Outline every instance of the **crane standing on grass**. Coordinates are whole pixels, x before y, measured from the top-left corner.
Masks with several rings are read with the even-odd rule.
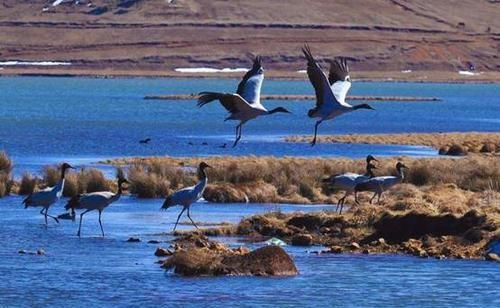
[[[194,186],[184,188],[177,191],[168,196],[164,202],[161,208],[165,210],[171,207],[178,205],[183,206],[183,208],[177,218],[173,231],[175,231],[180,218],[184,211],[187,210],[187,216],[191,221],[196,228],[198,228],[196,224],[190,216],[190,208],[191,204],[199,200],[203,195],[203,193],[208,181],[206,169],[212,167],[204,162],[200,162],[198,169],[199,182]]]
[[[308,111],[308,116],[312,118],[321,118],[315,123],[314,137],[311,143],[312,147],[316,144],[317,132],[318,126],[325,120],[329,120],[341,115],[347,113],[360,109],[368,109],[375,110],[368,104],[351,105],[345,102],[346,95],[351,86],[349,71],[345,58],[338,58],[331,62],[330,70],[328,79],[321,69],[321,68],[312,55],[309,46],[306,44],[302,50],[307,60],[307,74],[315,90],[316,100],[316,106]]]
[[[356,201],[357,203],[357,192],[362,191],[369,191],[374,192],[373,196],[370,200],[370,205],[377,194],[378,195],[378,199],[377,203],[380,204],[380,198],[383,192],[398,184],[402,182],[404,178],[404,174],[403,169],[410,169],[400,162],[399,161],[396,165],[396,169],[398,174],[397,176],[384,176],[374,177],[368,180],[358,184],[355,187],[355,191]]]
[[[231,93],[203,92],[199,93],[198,106],[201,107],[215,100],[219,100],[222,105],[230,114],[225,120],[236,120],[241,122],[236,127],[236,138],[233,147],[235,147],[241,138],[243,124],[259,116],[266,115],[270,115],[278,112],[287,113],[291,113],[283,107],[278,107],[268,111],[260,102],[260,96],[261,88],[264,78],[264,70],[261,63],[261,57],[257,56],[254,61],[252,69],[247,72],[238,86],[236,95]]]
[[[374,177],[372,170],[377,169],[376,166],[371,163],[371,161],[378,161],[371,155],[366,156],[366,173],[362,175],[355,173],[346,173],[335,175],[333,175],[328,178],[323,179],[323,183],[330,185],[335,189],[340,190],[344,190],[345,192],[344,196],[338,200],[336,211],[337,212],[340,205],[340,215],[342,212],[346,197],[354,193],[355,188],[356,184],[358,184],[367,180]]]
[[[60,179],[56,185],[52,187],[49,187],[44,190],[37,192],[32,193],[22,201],[26,208],[31,207],[42,207],[40,214],[45,215],[45,225],[48,225],[47,217],[52,217],[58,224],[59,222],[57,217],[49,215],[48,212],[49,207],[56,202],[62,195],[64,188],[65,178],[65,174],[67,169],[76,169],[67,163],[63,163],[61,166],[61,175]]]

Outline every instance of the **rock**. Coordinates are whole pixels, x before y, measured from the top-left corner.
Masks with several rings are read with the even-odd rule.
[[[380,238],[379,237],[378,242],[380,245],[385,245],[386,243],[385,239],[384,238]]]
[[[314,215],[304,214],[306,215],[292,217],[292,218],[288,220],[287,225],[296,227],[300,229],[305,229],[309,231],[314,231],[319,229],[322,224],[322,218],[317,216],[319,215]]]
[[[422,249],[418,251],[418,256],[422,258],[427,258],[429,256],[427,252],[424,250]]]
[[[311,235],[307,234],[298,234],[292,237],[292,245],[297,246],[311,246],[313,242],[313,239]]]
[[[150,240],[146,243],[151,244],[158,244],[161,242],[157,240]]]
[[[246,254],[222,253],[212,251],[206,248],[193,248],[176,252],[163,264],[163,268],[173,269],[176,274],[187,276],[208,276],[231,275],[281,276],[288,276],[297,275],[298,272],[293,261],[290,257],[280,246],[265,246]]]
[[[370,254],[370,253],[369,249],[365,249],[361,252],[364,254]]]
[[[484,143],[480,150],[481,153],[494,153],[496,150],[496,145],[492,143]]]
[[[361,248],[359,244],[355,242],[353,242],[350,244],[350,248],[353,250],[357,250]]]
[[[500,256],[494,253],[488,253],[487,255],[486,253],[485,259],[489,261],[493,261],[500,262]]]
[[[250,253],[250,249],[246,248],[248,247],[241,246],[235,249],[233,249],[233,252],[237,254],[246,254]]]
[[[45,251],[42,249],[38,249],[36,254],[39,255],[45,255]]]
[[[18,253],[21,254],[27,254],[27,251],[23,249],[24,250],[19,250]]]
[[[484,237],[484,233],[479,227],[475,227],[468,230],[468,231],[464,233],[463,237],[469,241],[473,243],[477,243],[481,241]]]
[[[459,217],[450,214],[442,215],[432,215],[414,212],[401,215],[394,215],[386,212],[379,220],[374,223],[375,233],[364,240],[369,242],[382,236],[388,243],[400,243],[411,239],[420,238],[426,235],[434,236],[451,235],[461,235],[470,229],[476,227],[482,228],[486,224],[486,216],[481,214],[474,210],[472,210]]]
[[[446,256],[444,255],[439,255],[435,256],[436,259],[441,260],[445,260],[446,258]]]
[[[170,249],[166,249],[159,247],[158,247],[155,252],[155,256],[159,257],[170,256],[174,253],[169,250]]]
[[[141,242],[141,240],[139,238],[131,237],[126,241],[129,242]]]
[[[338,254],[342,253],[343,250],[341,246],[331,246],[329,251],[326,252],[328,252]]]
[[[457,144],[454,144],[450,146],[446,153],[446,155],[457,156],[462,156],[467,155],[467,150],[466,148],[462,146]]]

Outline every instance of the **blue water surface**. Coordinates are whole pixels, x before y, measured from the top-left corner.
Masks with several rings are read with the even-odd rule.
[[[365,157],[368,153],[380,156],[410,155],[415,156],[436,156],[436,149],[419,146],[340,144],[320,144],[312,148],[306,143],[285,143],[282,138],[289,135],[312,134],[315,121],[306,116],[307,110],[313,106],[313,101],[269,101],[263,103],[269,108],[284,106],[294,114],[277,114],[252,121],[244,125],[242,142],[235,148],[231,148],[236,123],[223,121],[227,113],[217,102],[198,109],[195,101],[172,101],[144,100],[144,95],[159,94],[189,94],[206,90],[217,91],[233,91],[238,83],[238,79],[210,79],[114,78],[110,79],[88,78],[9,77],[2,77],[0,81],[0,150],[5,150],[15,159],[18,175],[22,170],[37,171],[44,164],[68,160],[78,162],[89,162],[112,157],[158,155],[187,156],[230,155],[325,156]],[[370,82],[354,82],[351,95],[424,96],[441,98],[440,102],[370,102],[377,111],[362,110],[322,123],[319,134],[426,132],[472,131],[500,131],[500,84],[445,84]],[[313,94],[312,87],[306,79],[299,81],[265,80],[263,94]],[[139,140],[147,137],[153,138],[150,145],[139,144]],[[228,147],[220,148],[225,142]]]
[[[126,197],[106,209],[103,215],[103,222],[106,238],[101,238],[96,213],[89,213],[84,218],[81,239],[76,236],[77,222],[63,221],[58,225],[51,220],[47,229],[43,224],[43,218],[36,209],[23,210],[19,196],[0,199],[0,240],[2,244],[0,251],[0,306],[30,307],[35,306],[53,306],[76,307],[103,306],[182,307],[186,306],[217,307],[224,305],[249,307],[266,306],[322,307],[326,306],[371,307],[376,305],[417,307],[498,306],[500,302],[498,295],[498,278],[500,267],[492,262],[479,261],[423,259],[407,256],[347,254],[311,254],[323,247],[304,248],[285,246],[286,251],[291,254],[300,272],[299,276],[284,278],[241,277],[218,277],[184,278],[165,271],[158,266],[154,252],[157,246],[168,247],[172,238],[170,233],[180,208],[159,211],[162,200],[138,200]],[[192,216],[195,221],[204,223],[237,222],[245,215],[279,210],[283,212],[332,210],[332,206],[310,205],[220,204],[198,203],[192,206]],[[232,246],[249,245],[252,249],[264,243],[250,244],[238,238],[223,238],[222,240]],[[45,249],[45,255],[20,255],[19,250],[35,251],[40,248]],[[51,214],[63,213],[64,200],[50,209]],[[142,241],[138,243],[126,242],[129,236],[139,237]],[[191,228],[183,217],[181,229]],[[161,244],[147,244],[152,239],[161,241]]]

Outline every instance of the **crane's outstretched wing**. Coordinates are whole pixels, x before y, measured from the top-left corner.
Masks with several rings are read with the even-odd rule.
[[[201,107],[215,100],[219,100],[222,105],[229,113],[233,114],[247,111],[252,109],[248,102],[238,94],[225,93],[209,92],[200,92],[198,100],[198,106]]]
[[[347,93],[351,86],[350,78],[349,73],[349,69],[345,58],[339,57],[330,62],[330,69],[328,79],[331,86],[332,91],[337,101],[341,104],[350,106],[345,101]]]
[[[315,60],[312,54],[308,45],[305,45],[302,50],[307,60],[307,72],[309,79],[315,90],[316,98],[316,107],[308,112],[310,116],[314,114],[317,110],[322,109],[334,110],[336,107],[336,105],[340,105],[333,94],[326,76],[321,69],[319,65]]]
[[[243,78],[239,84],[237,89],[237,93],[247,101],[250,105],[259,104],[260,106],[260,96],[261,88],[264,78],[263,70],[262,65],[262,60],[260,56],[256,56],[253,63],[253,67],[245,74]]]

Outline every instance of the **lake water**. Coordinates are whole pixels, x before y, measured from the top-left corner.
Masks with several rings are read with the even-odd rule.
[[[488,262],[423,259],[391,255],[311,254],[306,250],[320,250],[321,247],[306,248],[286,247],[298,266],[301,275],[290,278],[228,277],[212,278],[182,278],[166,272],[159,267],[153,254],[157,245],[147,244],[150,239],[168,241],[173,238],[167,233],[173,227],[179,208],[164,212],[158,211],[163,200],[138,200],[128,196],[105,210],[103,220],[106,237],[100,239],[96,213],[89,213],[85,217],[81,240],[76,235],[77,223],[63,221],[58,226],[51,220],[48,229],[43,226],[43,218],[36,209],[24,210],[19,196],[0,198],[0,302],[0,306],[186,306],[216,306],[227,305],[250,306],[373,306],[381,304],[395,306],[499,306],[498,281],[500,270],[497,264]],[[415,156],[435,156],[437,151],[425,147],[370,145],[320,144],[313,148],[306,144],[283,143],[282,136],[312,133],[314,121],[305,115],[314,102],[273,101],[264,103],[270,108],[282,105],[292,111],[293,115],[277,115],[256,120],[244,126],[242,142],[235,149],[218,147],[233,140],[234,123],[224,122],[225,112],[217,103],[198,110],[194,101],[146,101],[143,96],[153,94],[187,94],[205,90],[232,91],[239,80],[185,79],[120,79],[0,77],[0,148],[14,157],[16,177],[24,171],[39,172],[44,165],[67,161],[81,166],[112,157],[158,155],[187,156],[226,155],[325,156],[363,157],[370,153],[376,156],[410,155]],[[320,125],[320,134],[461,131],[499,131],[500,115],[499,84],[354,83],[352,95],[431,96],[441,98],[441,102],[373,102],[376,111],[360,111]],[[331,206],[231,204],[226,205],[198,203],[193,206],[192,215],[196,221],[207,223],[236,222],[245,216],[279,209],[284,212],[330,210]],[[312,94],[312,87],[305,81],[266,81],[263,91],[270,94]],[[39,248],[46,250],[45,256],[17,254],[20,249],[35,251]],[[249,245],[236,238],[223,238],[230,246]],[[64,200],[50,208],[50,214],[62,213]],[[126,243],[129,236],[141,237],[141,243]],[[140,145],[137,140],[152,137],[151,145]],[[110,167],[99,166],[111,174]]]
[[[124,79],[16,77],[2,77],[0,81],[0,149],[6,151],[16,160],[16,176],[25,170],[38,172],[43,165],[67,160],[76,164],[83,164],[110,157],[156,155],[189,156],[225,155],[326,156],[364,157],[370,153],[377,156],[393,156],[397,155],[428,156],[436,155],[436,149],[417,146],[338,144],[318,144],[315,148],[306,143],[284,143],[281,138],[288,135],[312,134],[315,121],[306,116],[307,111],[315,102],[277,101],[263,102],[270,108],[281,105],[291,110],[293,114],[277,114],[252,121],[244,125],[242,142],[234,149],[230,147],[234,137],[235,122],[223,122],[227,112],[217,103],[198,108],[195,101],[166,101],[144,100],[144,95],[159,94],[189,94],[206,90],[217,91],[233,91],[238,83],[237,79],[150,79],[146,78]],[[500,117],[500,84],[444,84],[357,82],[352,85],[351,95],[433,96],[443,100],[438,102],[372,102],[377,111],[361,110],[320,125],[319,134],[471,131],[499,131]],[[306,79],[302,81],[288,81],[266,80],[262,92],[270,94],[313,94],[312,87]],[[147,137],[152,138],[151,145],[142,145],[138,141]],[[225,143],[229,144],[227,148],[219,148]]]
[[[287,246],[286,250],[293,258],[300,272],[299,276],[287,278],[239,277],[197,278],[184,278],[166,272],[155,263],[158,259],[154,255],[157,244],[146,244],[149,239],[168,241],[173,238],[166,233],[171,230],[180,208],[159,211],[162,200],[137,201],[133,198],[124,198],[103,212],[103,223],[106,237],[101,239],[96,213],[89,213],[84,218],[81,239],[76,236],[78,222],[62,221],[58,226],[51,220],[47,229],[43,224],[43,218],[36,209],[23,210],[19,196],[0,199],[0,240],[2,244],[0,251],[0,306],[63,306],[67,307],[112,306],[117,304],[121,307],[134,306],[210,306],[235,305],[249,307],[257,305],[271,306],[341,306],[366,307],[380,304],[398,306],[472,306],[499,306],[498,287],[499,265],[491,262],[423,259],[408,256],[345,254],[312,254],[307,251],[319,251],[322,247],[302,248]],[[192,207],[192,217],[196,222],[215,223],[223,221],[238,222],[243,216],[280,209],[284,212],[329,210],[332,206],[267,205],[257,204],[230,204],[222,205],[199,203]],[[47,253],[43,256],[17,254],[20,249],[35,251],[41,247]],[[237,238],[223,238],[224,241],[235,247],[245,244]],[[63,213],[62,202],[50,209],[52,214]],[[140,243],[125,242],[131,236],[142,238]],[[168,248],[168,242],[159,245]],[[191,228],[183,224],[181,228]],[[258,247],[263,243],[250,246]]]

